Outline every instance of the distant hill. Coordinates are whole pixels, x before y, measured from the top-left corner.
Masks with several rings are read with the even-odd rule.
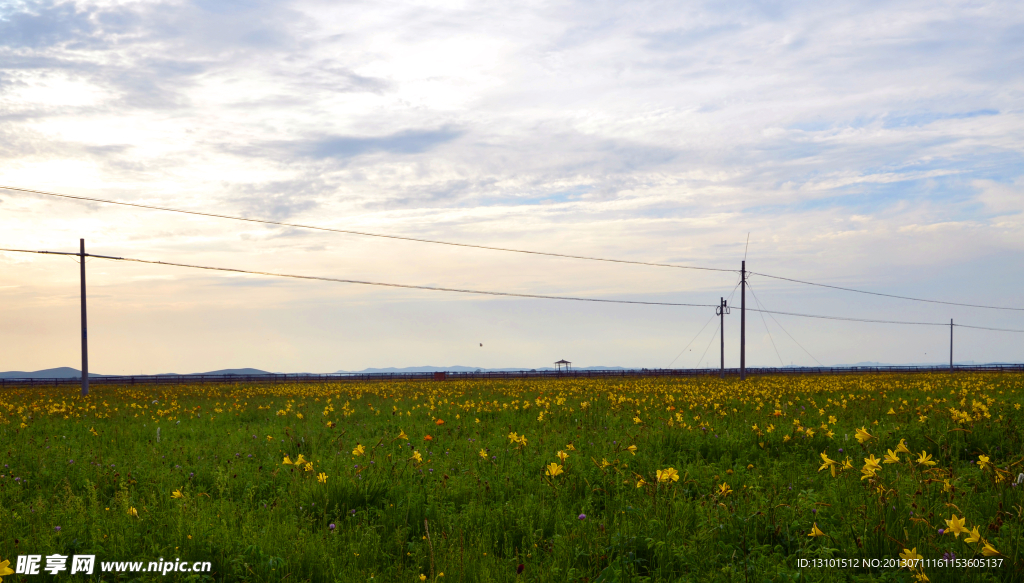
[[[81,378],[81,370],[69,367],[59,367],[31,372],[19,371],[0,372],[0,378],[69,378]],[[238,369],[225,369],[201,373],[188,373],[182,376],[205,375],[249,375],[272,374],[265,371],[253,368],[242,368]],[[120,376],[122,375],[106,375],[90,372],[89,377]],[[162,373],[156,376],[176,376],[180,373]]]
[[[70,367],[59,367],[31,372],[17,371],[0,372],[0,378],[58,378],[81,377],[81,371]],[[90,373],[89,377],[96,376],[103,376]]]

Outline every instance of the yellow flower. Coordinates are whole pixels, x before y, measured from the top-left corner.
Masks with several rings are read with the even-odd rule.
[[[982,551],[983,555],[988,557],[1001,555],[1001,553],[994,548],[989,542],[985,542],[984,547]]]
[[[571,451],[575,451],[575,448],[572,443],[570,443],[566,445],[566,450]]]
[[[858,441],[863,444],[865,442],[873,438],[873,436],[869,433],[867,431],[865,427],[856,430],[855,437]]]
[[[357,444],[357,445],[352,451],[352,455],[355,456],[360,456],[364,454],[365,452],[365,448],[361,444]]]
[[[725,497],[732,492],[731,488],[727,483],[723,482],[719,487],[719,491],[718,492],[720,496]]]
[[[927,420],[929,418],[925,415],[919,415],[919,422],[921,423],[925,423]]]
[[[954,534],[955,538],[959,537],[960,533],[964,532],[968,532],[965,526],[965,518],[958,518],[954,513],[949,520],[945,520],[947,527],[946,534],[950,533]]]
[[[0,563],[0,578],[13,574],[14,574],[14,570],[10,569],[9,564],[10,566],[10,560],[6,560]]]
[[[294,465],[299,466],[303,465],[303,464],[307,463],[307,460],[305,459],[303,454],[299,454],[294,463]]]
[[[678,473],[675,469],[670,467],[664,470],[657,470],[656,474],[658,482],[678,481],[679,477]]]
[[[907,447],[905,443],[905,439],[901,439],[896,449],[896,453],[904,453],[908,454],[908,455],[912,453]]]
[[[783,442],[787,442],[791,440],[791,438],[789,435],[785,435],[784,437],[783,435]]]
[[[978,542],[982,540],[980,535],[978,526],[974,526],[973,530],[969,531],[969,537],[965,538],[965,542],[970,543],[974,543]]]
[[[510,444],[514,443],[519,441],[519,436],[516,432],[513,432],[509,433],[508,438],[510,440]]]
[[[826,434],[831,440],[834,436],[835,435],[833,431],[829,430]]]
[[[557,476],[563,473],[562,466],[555,463],[550,463],[546,468],[547,475],[552,477]]]
[[[400,434],[399,435],[396,439],[402,439],[409,440],[408,436],[405,434],[404,430],[400,430]]]
[[[318,481],[321,483],[326,483],[328,478],[328,477],[325,472],[320,472],[318,475]]]
[[[914,576],[916,580],[920,583],[926,583],[931,580],[927,577],[927,575],[922,571],[917,572]]]
[[[835,416],[831,416],[830,414],[829,418],[828,423],[833,425],[837,423],[837,419]]]
[[[806,435],[808,438],[812,438],[813,437],[815,432],[814,433],[813,429],[807,429],[806,431]]]
[[[272,441],[273,439],[273,437],[269,435],[267,435],[267,441]]]
[[[631,453],[631,454],[635,455],[638,448],[634,445],[631,445],[625,449]]]
[[[647,484],[647,482],[641,478],[637,483],[636,487],[639,488],[640,488]]]
[[[422,458],[421,454],[417,451],[414,451],[410,459],[414,460],[418,463],[422,463]]]
[[[563,451],[558,451],[556,455],[556,457],[558,457],[560,461],[564,463],[567,458],[569,457],[568,454]]]
[[[184,497],[181,491],[179,490],[174,490],[171,495],[173,500],[174,499],[179,499]]]
[[[283,459],[283,464],[286,465],[293,465],[293,463],[289,456],[286,455]]]
[[[774,432],[775,428],[773,424],[769,424],[767,428],[764,430],[768,433]]]
[[[311,462],[307,462],[305,465],[304,470],[308,472],[314,471],[313,470],[313,465]]]
[[[824,451],[820,455],[823,461],[822,465],[819,468],[818,472],[830,467],[832,476],[835,477],[836,473],[836,468],[837,462],[836,462],[828,457]]]
[[[633,419],[634,423],[637,424],[641,424],[642,422],[641,418],[637,416],[636,415]]]
[[[979,459],[976,463],[982,470],[989,469],[993,466],[991,466],[989,457],[984,455],[979,455]]]
[[[487,449],[481,449],[479,452],[479,456],[484,459],[486,459],[488,458],[488,454],[486,450]]]
[[[926,451],[922,451],[920,455],[917,460],[917,463],[932,466],[936,465],[936,462],[932,461],[932,456],[926,453]]]
[[[127,512],[128,515],[132,517],[137,518],[139,517],[138,513],[135,507],[130,507]]]
[[[89,428],[91,429],[89,430],[94,436],[98,436],[99,435],[97,431],[93,428]]]
[[[807,536],[812,537],[825,536],[825,533],[818,528],[816,524],[817,523],[814,523],[811,532]]]
[[[898,463],[901,461],[896,454],[890,448],[885,456],[884,454],[884,459],[883,463]]]
[[[427,580],[427,576],[421,573],[419,577],[420,581],[425,581]]]
[[[944,483],[942,492],[949,492],[953,490],[953,488],[948,479],[944,479],[943,481]]]
[[[916,567],[919,563],[916,562],[924,558],[916,552],[916,547],[909,550],[905,548],[899,557],[904,560],[903,566],[905,566],[909,569]]]
[[[844,470],[853,469],[854,466],[853,466],[851,458],[848,455],[845,460],[843,462],[842,469]]]

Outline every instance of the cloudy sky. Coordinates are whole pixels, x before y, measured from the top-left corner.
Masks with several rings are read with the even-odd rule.
[[[0,185],[337,228],[501,247],[737,270],[745,253],[752,272],[938,300],[1024,307],[1024,91],[1024,5],[1017,2],[601,2],[218,2],[0,2]],[[564,357],[578,366],[692,367],[718,364],[717,323],[710,308],[662,307],[489,297],[226,274],[92,259],[88,264],[91,369],[105,374],[185,372],[248,366],[281,372],[324,372],[421,365],[538,368]],[[558,259],[245,223],[0,191],[0,247],[76,251],[81,237],[95,254],[393,283],[597,298],[715,304],[723,295],[739,306],[738,274]],[[0,253],[0,371],[79,366],[78,268],[73,258]],[[941,362],[948,359],[949,328],[872,324],[748,314],[748,365]],[[750,286],[765,309],[864,318],[1024,328],[1024,313],[908,302],[804,286],[754,275]],[[956,360],[1024,361],[1024,335],[957,328]],[[726,366],[738,365],[738,312],[725,320]]]

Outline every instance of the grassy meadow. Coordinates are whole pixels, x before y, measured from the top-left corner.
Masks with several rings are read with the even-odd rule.
[[[14,388],[0,394],[0,565],[25,555],[96,555],[95,574],[0,575],[5,581],[108,580],[540,582],[683,581],[1024,581],[1022,463],[1024,375],[958,374],[726,379],[639,378],[375,383],[191,385],[152,388],[95,386],[85,399],[73,388]],[[210,561],[210,573],[100,573],[99,562],[159,560]]]

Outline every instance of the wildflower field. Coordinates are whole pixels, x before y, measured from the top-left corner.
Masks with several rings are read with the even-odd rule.
[[[83,399],[74,388],[14,388],[0,394],[0,575],[4,580],[447,581],[1022,581],[1024,375],[964,374],[764,377],[746,380],[647,378],[376,383],[191,385],[152,388],[97,386]],[[121,572],[12,574],[21,555],[71,556],[90,554],[99,561],[210,561],[211,572],[162,574]]]

